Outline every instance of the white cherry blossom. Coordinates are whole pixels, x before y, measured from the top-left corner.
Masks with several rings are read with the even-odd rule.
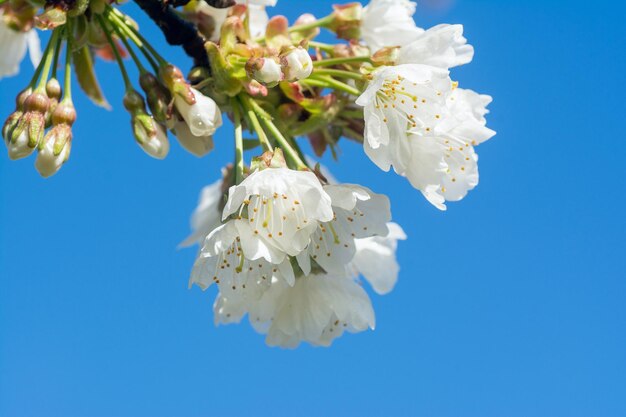
[[[349,277],[345,275],[311,274],[297,278],[293,287],[278,280],[255,302],[250,305],[248,313],[250,322],[257,331],[267,334],[266,343],[271,346],[279,346],[287,348],[295,348],[302,342],[307,342],[315,346],[330,346],[335,338],[339,337],[346,331],[353,333],[375,328],[375,317],[369,297],[362,287]],[[243,316],[241,304],[220,293],[214,307],[217,323],[238,322]]]
[[[330,196],[325,192],[316,176],[312,172],[296,171],[285,168],[269,168],[253,172],[238,185],[232,186],[223,213],[223,220],[235,214],[234,223],[241,238],[241,246],[248,260],[262,258],[272,263],[281,263],[287,255],[294,256],[300,253],[308,244],[311,236],[317,229],[319,222],[326,222],[334,219]]]
[[[7,25],[0,10],[0,58],[0,79],[4,77],[13,76],[19,72],[19,66],[25,55],[27,50],[31,61],[35,68],[39,63],[42,55],[39,37],[34,29],[24,32],[14,30]]]
[[[388,232],[387,223],[391,218],[389,198],[381,194],[376,194],[364,187],[350,184],[342,184],[338,185],[327,185],[323,188],[331,197],[334,214],[333,221],[320,223],[312,237],[307,249],[297,256],[298,262],[304,273],[308,275],[311,270],[311,259],[328,273],[343,274],[356,253],[356,240],[373,236],[386,236]]]
[[[415,188],[419,189],[430,202],[441,210],[445,210],[445,200],[456,201],[462,199],[478,182],[477,158],[472,147],[494,136],[495,132],[485,126],[486,105],[491,101],[489,97],[456,88],[449,78],[446,70],[426,65],[404,64],[379,70],[363,95],[356,102],[364,107],[365,123],[365,152],[381,169],[388,171],[392,165],[397,173],[406,177]]]
[[[403,175],[411,161],[411,155],[408,137],[414,129],[420,128],[426,132],[431,131],[440,118],[442,112],[446,105],[445,98],[453,88],[447,70],[425,65],[405,64],[396,66],[384,67],[376,72],[373,79],[363,94],[356,100],[356,104],[364,107],[365,127],[365,137],[364,146],[366,154],[384,171],[388,171],[392,165],[397,173]]]
[[[463,35],[463,26],[442,24],[429,29],[419,35],[416,39],[400,48],[397,64],[419,64],[430,65],[447,69],[471,62],[474,54],[474,48],[467,44],[467,40]]]
[[[281,262],[273,264],[262,259],[248,259],[244,252],[242,242],[234,222],[228,222],[213,230],[206,239],[204,246],[194,265],[189,284],[195,284],[205,289],[214,283],[218,285],[221,294],[230,299],[248,303],[257,300],[270,286],[271,280],[278,280],[289,285],[294,285],[294,273],[288,258],[284,258]]]
[[[413,19],[416,6],[416,2],[405,0],[372,0],[363,10],[361,28],[361,36],[366,45],[370,48],[373,53],[384,47],[401,46],[405,45],[415,40],[424,30],[417,27]]]

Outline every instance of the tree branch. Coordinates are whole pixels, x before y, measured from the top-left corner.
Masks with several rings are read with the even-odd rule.
[[[206,3],[215,8],[227,8],[235,5],[237,1],[233,0],[204,0]],[[163,0],[167,3],[175,7],[187,5],[191,0]]]
[[[171,45],[182,45],[186,54],[194,59],[194,66],[201,66],[210,68],[208,56],[204,47],[205,39],[198,32],[194,25],[178,16],[170,5],[160,0],[134,0],[139,6],[159,27],[165,36],[167,42]],[[208,2],[222,3],[229,0],[213,0]]]

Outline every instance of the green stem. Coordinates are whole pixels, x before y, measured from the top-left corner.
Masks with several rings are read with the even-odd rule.
[[[65,103],[72,103],[71,80],[71,61],[72,39],[73,37],[71,24],[71,20],[68,19],[65,33],[66,35],[66,52],[65,57],[64,80],[64,94],[62,102]]]
[[[364,78],[362,74],[352,72],[344,70],[336,69],[315,69],[314,74],[334,76],[336,77],[352,79],[357,80],[363,80]]]
[[[113,25],[117,25],[117,27],[125,33],[126,37],[130,39],[140,50],[153,69],[155,73],[158,73],[159,66],[153,57],[150,52],[140,38],[138,38],[134,31],[130,29],[130,25],[126,23],[124,19],[111,11],[110,9],[106,9],[106,15],[109,20]]]
[[[34,87],[41,74],[43,67],[44,60],[42,59],[37,67],[35,72],[33,75],[29,84],[29,87],[32,88]],[[46,57],[49,52],[51,47],[51,43],[49,42],[46,47],[43,53],[43,57]]]
[[[331,58],[318,61],[314,61],[313,64],[315,67],[330,66],[334,66],[344,64],[364,62],[371,62],[371,57],[367,56],[353,56],[355,57]]]
[[[318,87],[328,87],[327,83],[317,80],[309,78],[301,80],[297,81],[303,85],[307,86]]]
[[[232,109],[233,107],[233,114],[234,118],[233,122],[235,126],[235,183],[240,184],[243,179],[244,164],[243,159],[243,130],[240,109],[239,105],[234,97],[231,101]]]
[[[52,34],[47,47],[46,46],[46,51],[41,72],[41,78],[37,86],[37,90],[43,90],[48,79],[49,74],[53,59],[53,51],[50,45],[55,45],[60,29],[58,28],[53,30]]]
[[[310,41],[309,40],[308,45],[313,48],[317,48],[323,51],[328,52],[333,52],[334,50],[334,46],[329,44],[319,42],[315,41]]]
[[[158,62],[159,65],[166,65],[167,61],[161,57],[161,55],[152,46],[139,32],[136,28],[126,22],[126,17],[118,10],[110,6],[106,9],[110,12],[109,13],[118,18],[118,21],[124,25],[128,30],[132,32],[139,42],[146,47],[153,56]]]
[[[361,91],[349,85],[334,79],[332,77],[323,75],[317,76],[316,77],[314,73],[311,77],[316,80],[320,81],[325,82],[327,87],[331,87],[337,90],[345,92],[349,94],[357,96],[361,95]]]
[[[58,62],[61,48],[62,40],[63,36],[58,36],[58,37],[57,41],[55,45],[53,62],[52,67],[52,74],[51,78],[57,78],[57,74]],[[64,32],[67,32],[67,28],[68,27],[64,28]]]
[[[307,169],[306,165],[300,157],[297,152],[283,135],[273,122],[267,115],[267,114],[254,100],[250,100],[249,102],[254,110],[260,117],[262,123],[274,137],[276,141],[287,157],[294,164],[297,169]]]
[[[288,32],[290,33],[304,31],[320,27],[325,26],[333,21],[334,17],[332,14],[317,20],[313,22],[307,24],[295,25],[288,28]],[[261,43],[265,41],[265,36],[261,36],[253,40],[258,43]]]
[[[272,145],[270,143],[265,132],[262,127],[258,118],[250,102],[251,98],[245,94],[241,94],[239,97],[240,102],[245,110],[254,130],[257,134],[259,141],[263,147],[264,151],[273,151]]]
[[[102,28],[114,54],[119,67],[122,73],[126,90],[128,91],[133,89],[132,85],[121,56],[111,36],[110,30],[108,29],[104,20],[101,15],[96,15],[99,23]]]
[[[288,32],[290,33],[304,31],[320,27],[323,27],[332,22],[334,18],[332,14],[317,20],[313,22],[306,24],[295,25],[288,28]]]
[[[131,56],[140,73],[143,74],[147,72],[145,68],[136,54],[128,41],[127,36],[125,36],[119,26],[111,22],[111,25],[119,38],[121,39],[125,47]]]

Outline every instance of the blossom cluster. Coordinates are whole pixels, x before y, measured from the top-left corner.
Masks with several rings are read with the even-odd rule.
[[[383,171],[394,170],[438,209],[446,210],[446,203],[461,200],[479,183],[476,146],[495,136],[485,119],[492,98],[461,87],[451,77],[451,69],[471,62],[475,51],[463,35],[463,26],[442,24],[425,30],[415,24],[416,3],[406,0],[372,0],[365,6],[357,2],[335,6],[329,15],[321,18],[305,13],[292,24],[283,16],[269,17],[267,10],[277,0],[185,1],[175,15],[192,25],[203,45],[203,57],[186,76],[144,38],[134,20],[106,0],[81,0],[68,11],[49,1],[42,11],[23,0],[13,0],[0,7],[0,53],[9,58],[0,66],[0,77],[14,74],[28,47],[36,70],[31,83],[17,96],[15,112],[7,119],[2,132],[11,159],[23,158],[38,150],[35,166],[45,178],[57,172],[68,158],[72,140],[71,127],[76,118],[71,99],[71,72],[75,70],[81,88],[97,104],[109,106],[96,81],[92,57],[116,60],[125,85],[124,107],[130,115],[132,135],[143,150],[155,158],[165,158],[170,150],[168,134],[175,136],[182,147],[198,158],[214,149],[213,137],[227,116],[234,124],[234,161],[223,170],[222,179],[202,190],[199,204],[192,217],[193,234],[182,244],[201,246],[189,282],[203,289],[215,286],[219,289],[213,306],[216,324],[239,323],[245,315],[271,346],[296,347],[302,342],[326,347],[345,332],[358,332],[375,328],[375,317],[365,280],[376,294],[388,294],[394,287],[400,271],[396,256],[397,241],[407,239],[401,227],[392,221],[390,199],[361,185],[340,183],[302,152],[303,138],[319,158],[328,150],[335,156],[342,139],[361,143],[366,156]],[[52,31],[45,51],[39,54],[34,27]],[[62,89],[55,70],[65,44],[65,81]],[[129,57],[137,70],[139,89],[135,88],[124,58]],[[334,44],[317,41],[322,28],[337,35]],[[246,153],[256,155],[246,162]],[[253,138],[244,139],[246,129]]]

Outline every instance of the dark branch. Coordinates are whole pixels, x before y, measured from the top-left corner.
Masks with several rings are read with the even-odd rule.
[[[235,5],[237,1],[233,0],[205,0],[207,4],[213,7],[218,8],[227,8]],[[183,6],[187,5],[191,0],[163,0],[168,4],[174,7]]]
[[[225,8],[230,7],[236,4],[236,0],[204,0],[211,6],[217,8]]]
[[[171,45],[182,45],[186,54],[194,59],[194,66],[201,66],[209,68],[209,60],[204,46],[205,40],[198,32],[194,25],[178,16],[171,6],[158,0],[134,0],[139,6],[158,26],[165,36],[167,42]],[[217,0],[219,2],[225,0]]]

